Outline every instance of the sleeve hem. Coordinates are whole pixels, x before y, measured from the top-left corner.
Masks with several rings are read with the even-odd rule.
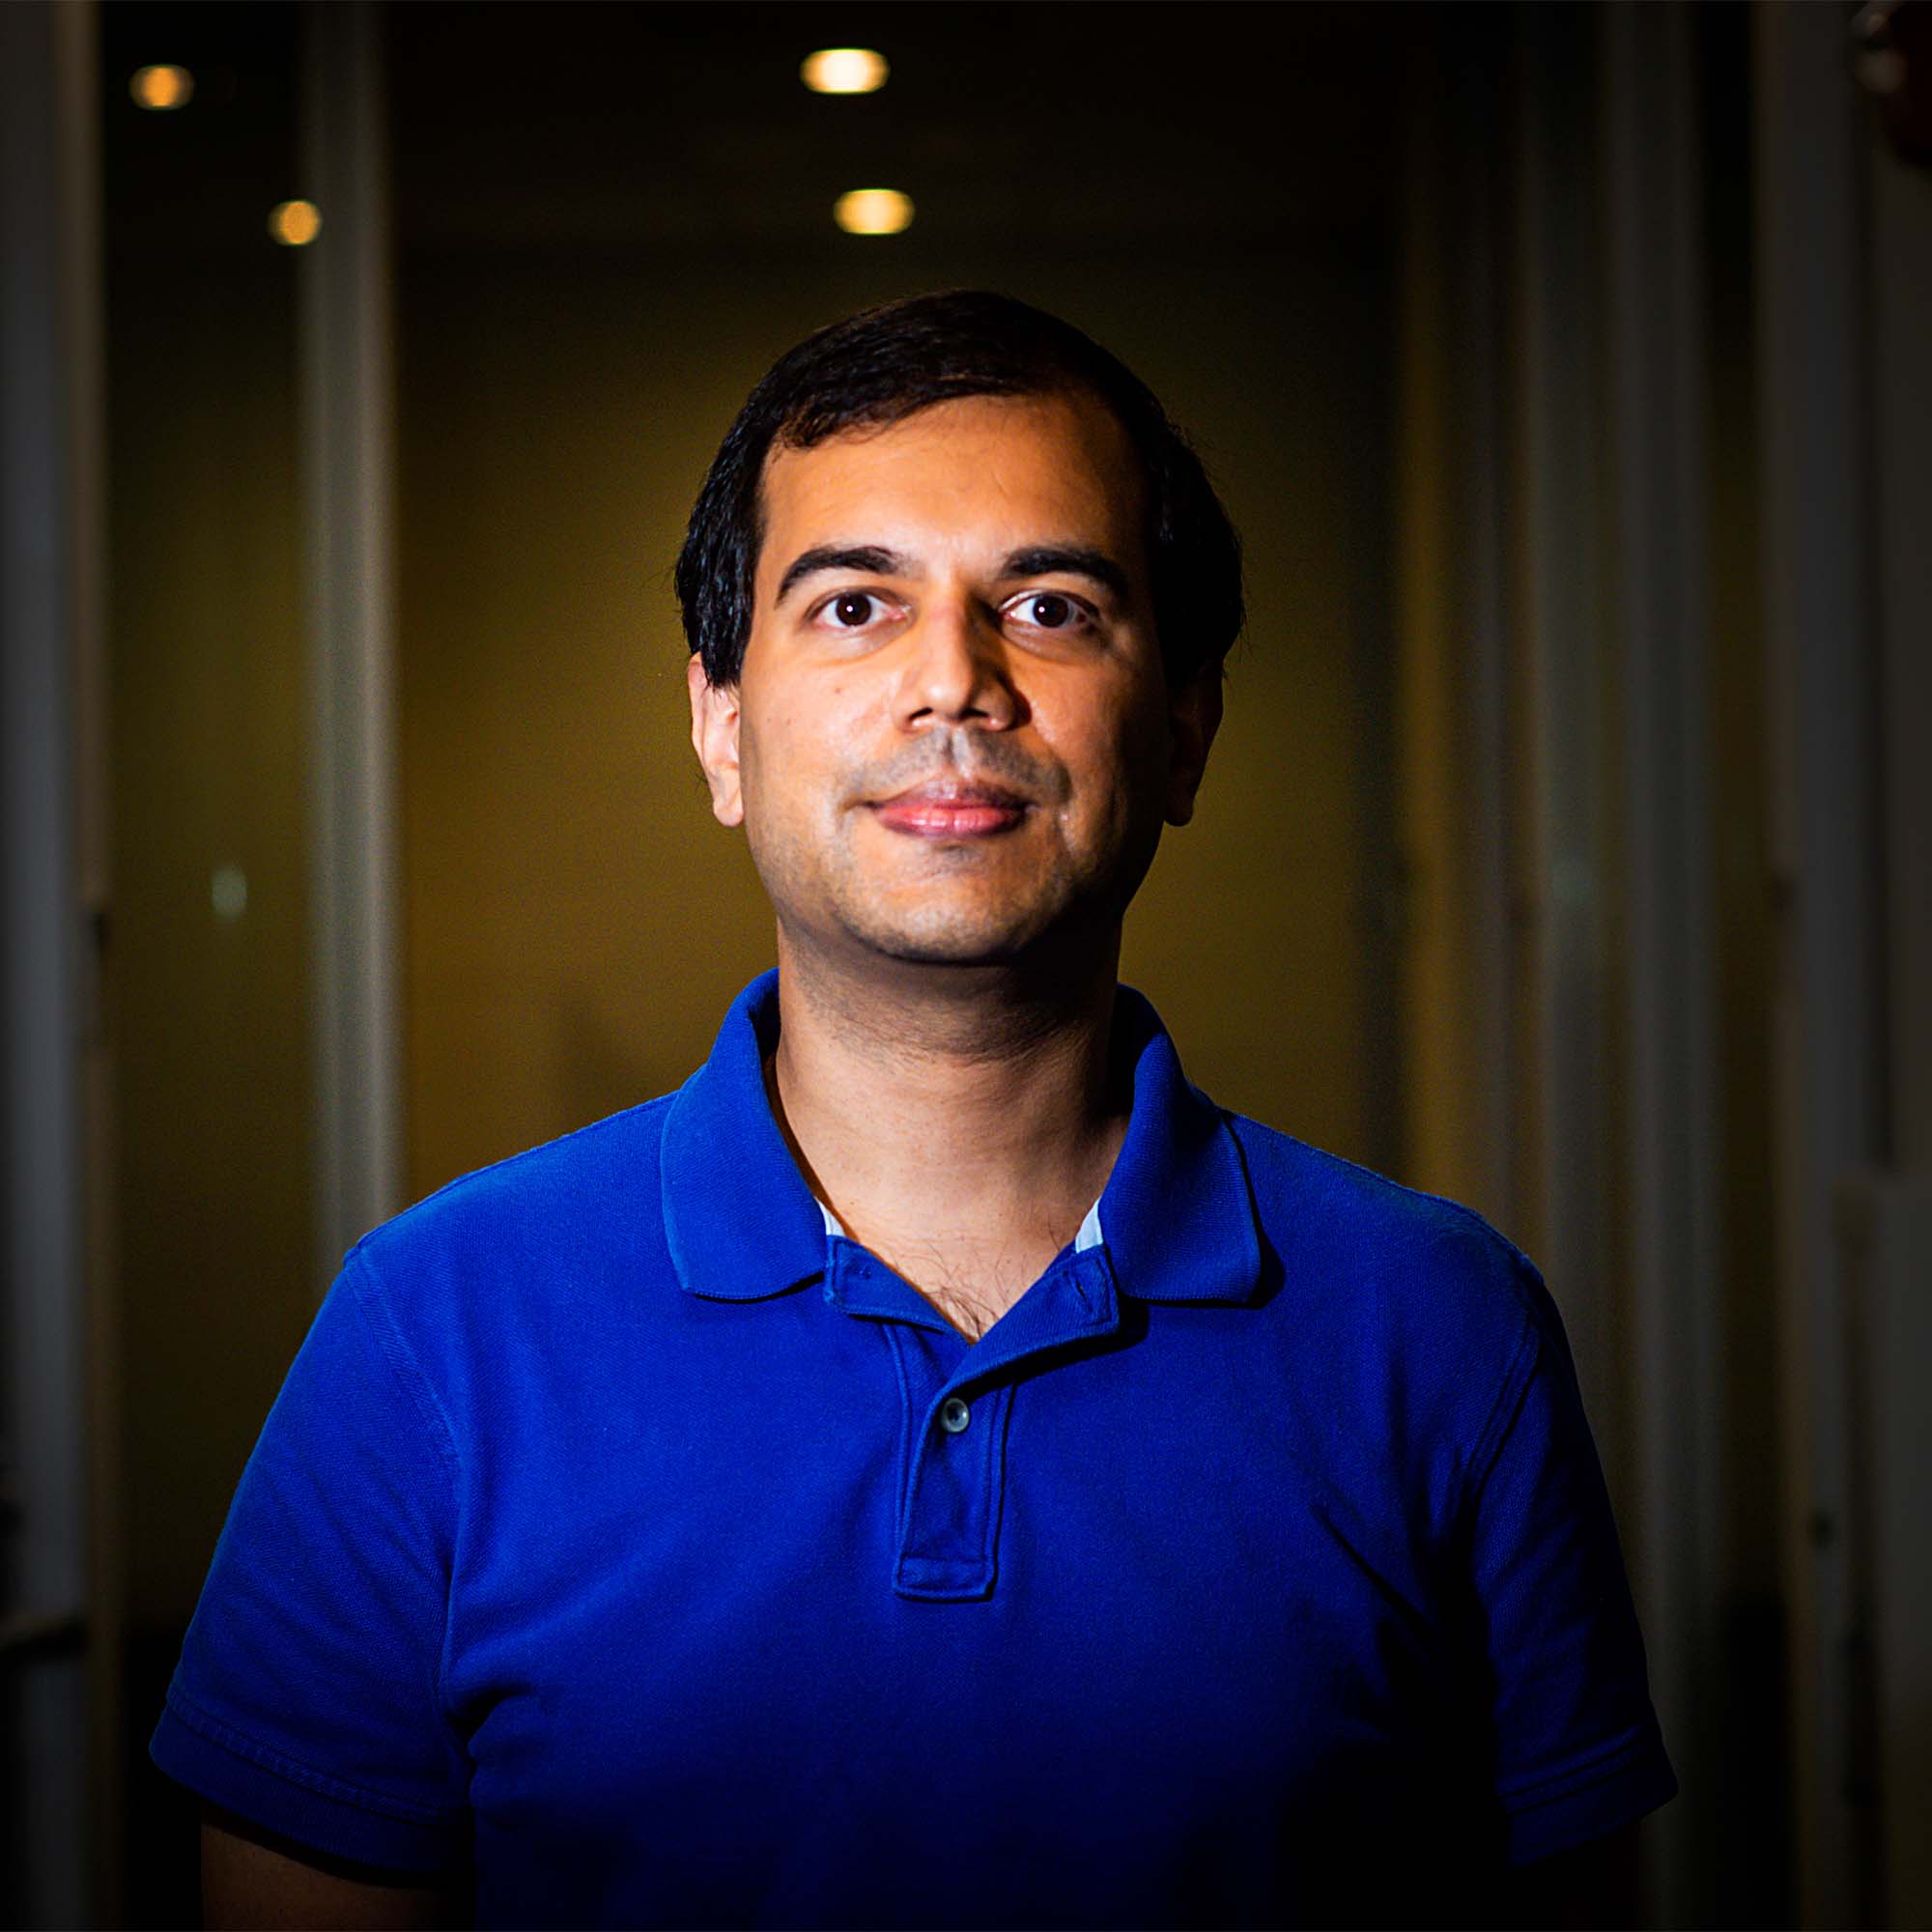
[[[201,1711],[173,1689],[150,1746],[150,1756],[164,1773],[210,1801],[292,1839],[355,1861],[418,1873],[453,1869],[465,1861],[468,1823],[462,1810],[440,1811],[366,1792],[293,1760]]]
[[[1573,1771],[1514,1795],[1500,1797],[1506,1815],[1508,1863],[1520,1865],[1587,1843],[1643,1816],[1676,1796],[1679,1785],[1653,1720],[1633,1740]]]

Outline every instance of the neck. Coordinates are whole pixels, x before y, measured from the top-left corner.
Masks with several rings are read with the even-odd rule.
[[[1068,1239],[1103,1186],[1125,1132],[1129,1099],[1109,1062],[1120,934],[1078,965],[959,968],[902,964],[850,968],[789,942],[780,929],[780,1037],[769,1074],[775,1115],[809,1180],[850,1233],[928,1291],[932,1276],[978,1281],[981,1303],[1009,1304]],[[1006,1289],[990,1280],[988,1257],[1008,1257]]]

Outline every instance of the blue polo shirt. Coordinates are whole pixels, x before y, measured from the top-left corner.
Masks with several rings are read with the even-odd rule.
[[[1558,1315],[1533,1264],[1479,1217],[1221,1110],[1189,1084],[1151,1007],[1122,988],[1116,1041],[1134,1068],[1131,1125],[1095,1214],[1037,1282],[975,1343],[824,1214],[782,1145],[760,1078],[779,1017],[774,974],[733,1004],[708,1063],[679,1091],[453,1182],[355,1245],[293,1366],[239,1487],[151,1749],[164,1772],[275,1833],[347,1859],[424,1872],[474,1861],[478,1923],[491,1926],[1135,1926],[1457,1921],[1498,1870],[1602,1835],[1673,1794],[1614,1525]]]

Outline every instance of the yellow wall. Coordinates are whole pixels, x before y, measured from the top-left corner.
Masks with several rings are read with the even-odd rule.
[[[890,294],[966,280],[1005,287],[1069,316],[1136,365],[1201,442],[1249,547],[1252,642],[1234,659],[1227,724],[1195,825],[1171,835],[1129,925],[1123,976],[1151,994],[1174,1030],[1192,1077],[1219,1098],[1355,1158],[1369,1159],[1364,1055],[1389,1015],[1364,1011],[1358,880],[1364,863],[1361,745],[1364,668],[1380,661],[1382,309],[1373,270],[1319,243],[1276,253],[922,260],[908,239],[796,260],[414,255],[404,272],[401,675],[405,833],[410,1193],[677,1085],[703,1056],[731,994],[771,958],[770,918],[740,838],[712,822],[688,743],[682,644],[668,577],[692,498],[722,431],[766,363],[812,326]]]
[[[314,1308],[305,914],[305,715],[298,586],[293,381],[293,264],[266,248],[185,262],[155,258],[118,264],[110,362],[112,581],[109,630],[112,889],[105,978],[118,1101],[116,1221],[124,1407],[118,1429],[128,1618],[135,1624],[182,1624],[190,1612],[236,1481]],[[222,867],[239,867],[248,891],[239,918],[216,915],[212,879]]]

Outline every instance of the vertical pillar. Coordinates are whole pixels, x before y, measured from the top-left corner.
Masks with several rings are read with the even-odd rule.
[[[1503,14],[1422,24],[1410,56],[1402,257],[1395,693],[1400,839],[1405,886],[1399,969],[1406,1179],[1464,1202],[1510,1228],[1518,1197],[1511,944],[1506,887],[1509,819],[1506,699],[1508,642],[1503,508],[1507,492],[1502,285],[1507,249],[1494,129],[1506,98],[1500,80]]]
[[[1584,1397],[1614,1490],[1625,1494],[1621,1389],[1614,1359],[1614,1247],[1605,1102],[1609,1008],[1605,670],[1612,564],[1605,546],[1607,458],[1601,412],[1603,338],[1590,14],[1568,9],[1519,9],[1515,238],[1509,274],[1516,335],[1510,532],[1514,596],[1508,764],[1515,784],[1510,885],[1518,982],[1519,1227],[1542,1264],[1572,1334]]]
[[[1724,1258],[1719,1216],[1720,1151],[1717,1122],[1718,987],[1711,910],[1715,893],[1711,789],[1709,542],[1704,250],[1692,23],[1682,4],[1601,11],[1602,196],[1605,266],[1606,432],[1613,455],[1609,760],[1616,831],[1618,917],[1603,941],[1621,993],[1621,1021],[1605,1109],[1620,1146],[1617,1219],[1629,1367],[1631,1492],[1637,1504],[1626,1532],[1639,1584],[1655,1695],[1683,1792],[1656,1822],[1653,1904],[1662,1924],[1706,1923],[1718,1910],[1715,1815],[1720,1761],[1712,1733],[1724,1556],[1720,1507],[1725,1385],[1719,1344]]]
[[[4,1204],[5,1303],[0,1303],[0,1652],[14,1723],[0,1741],[17,1797],[5,1823],[16,1836],[0,1876],[4,1906],[20,1924],[81,1924],[114,1909],[111,1885],[96,1889],[97,1834],[113,1829],[94,1804],[114,1783],[99,1747],[113,1738],[113,1579],[99,1573],[112,1547],[98,1534],[109,1471],[104,1437],[89,1435],[108,1355],[101,1257],[92,1244],[103,1123],[91,1104],[103,1091],[96,952],[105,896],[98,788],[101,601],[100,246],[97,15],[92,4],[0,7],[0,987],[4,987]]]
[[[1861,1596],[1858,1620],[1869,1642],[1867,1767],[1875,1804],[1870,1892],[1874,1923],[1932,1925],[1932,1538],[1926,1499],[1932,1492],[1932,1406],[1925,1402],[1924,1376],[1932,1360],[1932,761],[1925,756],[1926,722],[1932,718],[1932,549],[1924,535],[1932,526],[1932,357],[1926,354],[1926,316],[1932,313],[1932,157],[1905,156],[1867,120],[1870,289],[1868,391],[1877,559],[1873,582],[1880,781],[1873,806],[1881,820],[1887,1169],[1845,1179],[1839,1190],[1839,1226],[1853,1305],[1851,1323],[1855,1573]],[[1932,88],[1932,72],[1914,68],[1914,88]]]
[[[1789,1413],[1786,1477],[1801,1922],[1856,1923],[1861,1828],[1853,1801],[1847,1542],[1847,1357],[1833,1202],[1837,1179],[1878,1154],[1883,1100],[1879,1078],[1882,980],[1877,933],[1870,520],[1863,370],[1867,327],[1860,105],[1845,65],[1846,16],[1836,9],[1759,4],[1753,14],[1765,621],[1772,714],[1771,841],[1780,898],[1775,976],[1779,1272],[1786,1289],[1779,1359]]]
[[[348,1245],[398,1208],[402,1166],[394,688],[394,420],[391,257],[381,17],[372,0],[310,0],[305,13],[304,162],[323,228],[303,256],[300,310],[304,514],[312,736],[312,946],[317,1079],[317,1287],[326,1288]]]

